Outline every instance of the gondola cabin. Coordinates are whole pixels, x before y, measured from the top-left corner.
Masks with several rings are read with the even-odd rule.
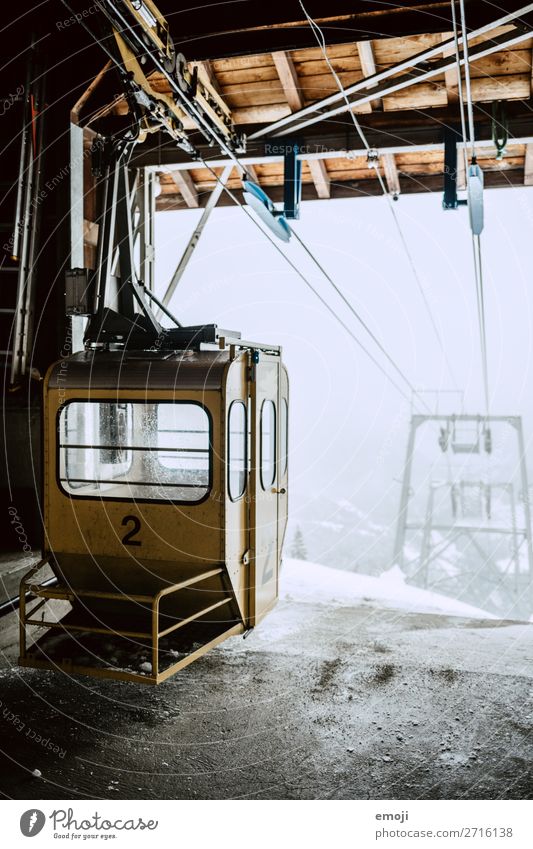
[[[86,351],[54,365],[46,376],[44,414],[44,493],[45,557],[24,579],[21,586],[21,664],[158,684],[231,635],[243,634],[260,622],[276,603],[283,540],[287,519],[287,489],[288,379],[278,348],[227,343],[222,337],[219,349],[171,351]],[[38,581],[48,567],[56,580]],[[33,645],[26,646],[30,625],[46,631],[32,629]]]

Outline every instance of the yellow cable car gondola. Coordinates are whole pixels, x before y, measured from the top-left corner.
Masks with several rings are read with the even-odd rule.
[[[279,349],[220,337],[213,328],[220,350],[144,351],[86,351],[52,366],[45,381],[44,436],[44,511],[46,546],[44,558],[21,583],[22,665],[41,668],[58,667],[71,671],[152,683],[159,683],[229,636],[245,632],[258,623],[277,601],[281,550],[287,517],[287,458],[288,382]],[[26,648],[26,629],[30,624],[50,629]],[[58,584],[38,584],[39,571],[50,564]],[[39,620],[35,612],[54,601],[49,614]]]

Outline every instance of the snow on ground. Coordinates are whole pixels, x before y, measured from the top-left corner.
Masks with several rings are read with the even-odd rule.
[[[324,603],[345,606],[363,603],[413,612],[434,613],[472,618],[495,619],[494,615],[478,608],[437,593],[406,584],[404,575],[397,565],[377,577],[334,569],[315,563],[284,557],[280,583],[280,597],[283,599],[313,603]]]

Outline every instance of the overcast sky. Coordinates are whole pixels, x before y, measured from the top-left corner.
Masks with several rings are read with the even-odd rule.
[[[355,499],[378,498],[384,487],[395,494],[406,442],[409,406],[240,210],[230,207],[214,211],[170,307],[186,324],[217,322],[221,327],[240,330],[244,338],[282,344],[291,382],[291,486],[295,495],[321,490]],[[363,199],[305,202],[294,227],[359,311],[413,385],[419,389],[454,388],[385,198]],[[485,228],[482,238],[485,278],[491,412],[526,415],[526,439],[533,420],[532,380],[533,299],[532,288],[533,230],[533,190],[520,188],[485,191]],[[457,385],[465,391],[465,411],[484,412],[472,251],[467,211],[443,212],[440,194],[402,196],[395,207],[447,351]],[[157,292],[162,294],[200,211],[165,212],[156,216]],[[395,374],[294,239],[288,246],[278,243],[391,373]]]

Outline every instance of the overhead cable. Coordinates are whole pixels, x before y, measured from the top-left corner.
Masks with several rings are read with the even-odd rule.
[[[425,292],[401,225],[395,209],[394,204],[377,164],[376,165],[376,175],[384,196],[387,200],[390,211],[414,279],[442,354],[450,377],[455,389],[459,388],[440,332]],[[329,58],[324,34],[321,28],[308,13],[302,1],[299,0],[302,10],[314,33],[326,63],[333,76],[346,104],[354,126],[368,153],[371,149],[365,134],[352,108],[347,94],[342,83]]]

